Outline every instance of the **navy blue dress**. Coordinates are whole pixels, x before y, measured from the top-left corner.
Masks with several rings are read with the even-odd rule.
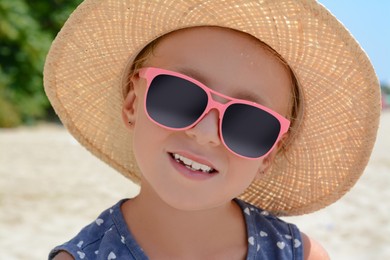
[[[76,259],[102,259],[106,260],[121,259],[147,260],[148,258],[136,241],[127,226],[120,208],[126,200],[121,200],[112,207],[106,210],[93,222],[81,230],[77,236],[62,245],[56,247],[50,252],[49,259],[52,259],[59,251],[63,250],[68,252]],[[295,225],[287,223],[280,219],[272,215],[241,200],[235,199],[236,202],[242,210],[245,217],[248,239],[248,244],[247,259],[303,259],[303,248],[300,231]]]

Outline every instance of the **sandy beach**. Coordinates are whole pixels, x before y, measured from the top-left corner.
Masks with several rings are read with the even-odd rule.
[[[82,147],[59,125],[49,125],[45,124],[30,128],[25,127],[14,129],[0,129],[0,259],[46,259],[51,248],[66,241],[73,236],[84,226],[95,219],[100,212],[125,197],[131,197],[137,194],[138,188],[112,169],[94,157]],[[320,211],[304,216],[286,218],[286,220],[297,224],[300,229],[322,243],[333,259],[390,259],[390,122],[390,111],[383,111],[378,139],[368,166],[364,174],[357,184],[349,193],[336,203]]]

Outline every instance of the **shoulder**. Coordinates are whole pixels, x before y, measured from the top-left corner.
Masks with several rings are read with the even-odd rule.
[[[90,258],[94,259],[99,254],[106,254],[105,250],[107,250],[115,245],[124,245],[122,241],[124,239],[118,231],[125,229],[123,220],[122,222],[120,207],[124,200],[122,200],[112,207],[106,210],[102,213],[91,223],[83,228],[77,235],[67,242],[54,248],[49,255],[49,259],[61,260],[74,259],[79,257],[82,258]]]
[[[284,237],[290,238],[292,236],[298,239],[302,238],[298,228],[293,224],[289,223],[267,211],[252,205],[244,201],[236,200],[242,209],[245,217],[248,228],[259,230],[267,229],[269,231],[276,234],[284,234]]]
[[[330,259],[330,258],[326,250],[316,241],[305,234],[301,233],[302,238],[303,242],[304,254],[304,259],[313,260],[325,260]]]
[[[250,259],[303,259],[303,245],[300,231],[294,224],[288,223],[272,214],[269,212],[256,207],[244,201],[236,200],[242,209],[243,211],[246,223],[249,246],[248,251],[249,255],[251,255]]]
[[[54,256],[53,260],[74,260],[74,259],[70,254],[65,251],[61,251],[55,256]]]

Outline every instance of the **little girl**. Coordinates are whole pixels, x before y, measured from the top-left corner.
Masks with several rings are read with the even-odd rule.
[[[86,0],[72,15],[54,42],[45,65],[45,89],[52,104],[65,126],[92,153],[140,185],[140,192],[135,198],[122,200],[105,211],[71,240],[51,250],[49,259],[328,259],[327,253],[320,245],[298,230],[296,226],[280,220],[276,215],[297,215],[312,212],[333,203],[352,187],[365,168],[375,140],[380,110],[378,82],[369,60],[353,38],[329,12],[314,1],[230,1]]]

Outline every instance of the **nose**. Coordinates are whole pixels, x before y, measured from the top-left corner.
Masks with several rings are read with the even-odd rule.
[[[207,113],[196,125],[186,131],[186,134],[190,137],[194,139],[201,145],[206,145],[217,146],[221,144],[219,133],[219,122],[218,111],[215,109],[213,109]]]

